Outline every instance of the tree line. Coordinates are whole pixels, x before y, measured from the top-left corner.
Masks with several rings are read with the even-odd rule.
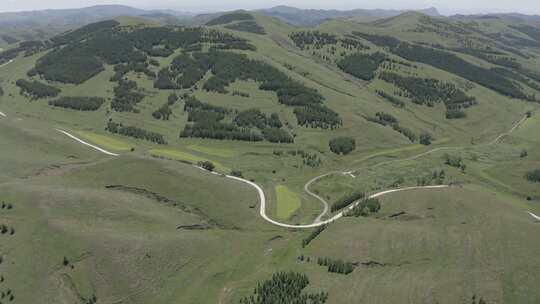
[[[84,111],[96,111],[102,106],[106,99],[99,97],[83,97],[79,96],[77,97],[61,97],[58,99],[49,101],[49,105],[57,107],[61,107],[75,110]]]
[[[172,110],[169,108],[176,103],[179,99],[178,95],[174,93],[170,93],[172,94],[169,94],[167,102],[163,105],[157,110],[152,113],[152,116],[156,119],[169,120],[170,115],[172,115]]]
[[[370,215],[371,214],[378,213],[381,207],[380,201],[376,198],[366,198],[356,205],[349,211],[344,214],[346,216],[351,216],[358,217],[360,216],[365,217]]]
[[[334,202],[331,206],[331,212],[335,212],[347,207],[353,203],[364,198],[365,197],[365,193],[359,191],[355,191],[353,192],[345,195],[340,198]]]
[[[232,30],[233,30],[252,33],[261,35],[265,35],[266,33],[264,27],[260,26],[257,22],[253,21],[241,21],[243,22],[233,23],[235,24],[226,25],[225,28]]]
[[[393,53],[401,57],[410,61],[421,62],[457,75],[491,89],[499,93],[510,97],[526,99],[527,97],[516,84],[498,73],[494,70],[481,67],[470,63],[454,54],[442,50],[416,45],[401,41],[393,37],[354,32],[355,36],[360,37],[382,47],[386,47]]]
[[[302,248],[306,247],[312,241],[329,226],[327,225],[323,225],[316,227],[307,237],[302,240]]]
[[[111,108],[116,111],[121,112],[133,112],[137,113],[138,111],[134,106],[144,99],[144,94],[141,93],[136,82],[131,80],[119,79],[117,86],[113,88],[114,93],[114,97],[111,103]]]
[[[319,266],[322,266],[327,267],[327,271],[333,273],[343,274],[346,275],[352,273],[355,267],[353,263],[349,262],[346,262],[340,259],[334,259],[326,257],[322,258],[318,258],[317,262]]]
[[[363,80],[372,80],[375,76],[375,74],[380,64],[386,60],[386,55],[379,52],[370,54],[366,54],[358,53],[346,56],[337,62],[338,67],[345,72]]]
[[[258,283],[252,294],[240,300],[241,304],[318,304],[322,304],[326,302],[328,298],[328,293],[324,292],[312,293],[303,293],[303,291],[310,283],[308,278],[305,274],[301,274],[296,272],[278,272],[272,275],[272,278],[261,283]]]
[[[466,116],[463,110],[473,105],[477,104],[476,98],[468,95],[451,83],[444,82],[434,79],[427,79],[415,77],[409,77],[401,76],[397,74],[389,72],[382,72],[379,76],[380,79],[393,84],[403,91],[405,96],[411,99],[413,103],[432,106],[437,102],[443,102],[447,110],[446,115],[448,119],[462,118]]]
[[[111,120],[107,123],[106,130],[109,132],[115,134],[119,134],[124,136],[133,137],[133,138],[146,140],[154,143],[163,145],[167,144],[167,142],[164,137],[164,136],[156,132],[150,131],[140,128],[132,126],[125,126],[121,123],[117,123]]]
[[[377,112],[375,117],[366,116],[365,119],[371,122],[379,124],[385,126],[391,126],[393,130],[398,132],[408,138],[411,142],[415,142],[418,138],[416,134],[411,130],[407,128],[400,125],[397,119],[392,115],[388,113],[382,112]]]
[[[230,23],[234,21],[239,21],[254,20],[254,18],[251,14],[247,13],[239,12],[234,12],[236,13],[231,13],[225,14],[211,20],[206,23],[207,26],[212,26],[225,24]]]
[[[85,26],[79,29],[56,37],[52,39],[53,50],[38,60],[31,74],[34,75],[39,74],[48,80],[78,84],[82,83],[104,70],[103,63],[114,65],[123,64],[131,70],[144,73],[152,77],[156,75],[148,68],[150,57],[168,57],[178,48],[188,49],[201,43],[208,43],[220,49],[233,49],[254,50],[255,47],[242,38],[236,37],[230,34],[196,27],[148,27],[144,28],[130,27],[120,27],[117,21],[104,21]],[[118,80],[121,73],[117,73],[114,78]]]
[[[285,105],[296,107],[294,112],[300,125],[308,127],[321,128],[334,128],[340,126],[342,122],[338,114],[322,104],[324,97],[316,90],[305,86],[301,83],[292,79],[282,72],[274,67],[261,61],[249,59],[246,55],[237,53],[218,51],[211,51],[206,53],[196,52],[192,54],[183,54],[168,67],[161,70],[154,85],[159,88],[182,88],[194,86],[210,70],[213,74],[203,85],[204,90],[227,94],[227,86],[237,80],[253,80],[260,83],[259,89],[276,92],[279,102]]]
[[[57,88],[43,83],[35,80],[33,81],[28,81],[24,79],[20,79],[16,81],[16,85],[20,88],[21,95],[25,95],[35,99],[51,97],[56,97],[60,94],[61,90]]]
[[[233,112],[232,110],[202,102],[190,95],[186,100],[184,110],[188,112],[188,122],[192,122],[186,125],[180,135],[180,137],[191,137],[250,141],[260,141],[265,140],[275,143],[291,143],[295,140],[288,132],[281,128],[282,124],[277,113],[273,113],[268,117],[258,109],[254,108],[242,111],[236,114],[231,123],[221,122],[225,117]]]

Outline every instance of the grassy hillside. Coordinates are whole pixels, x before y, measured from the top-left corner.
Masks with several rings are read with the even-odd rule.
[[[237,303],[278,270],[305,273],[310,280],[303,294],[323,292],[319,303],[397,303],[405,297],[412,303],[469,303],[472,297],[491,303],[536,303],[540,297],[535,290],[538,280],[536,234],[540,228],[526,212],[540,213],[538,183],[524,178],[530,170],[540,169],[538,102],[540,83],[538,28],[524,21],[435,18],[412,12],[366,24],[344,19],[327,21],[316,28],[296,28],[265,15],[241,11],[219,16],[200,28],[167,27],[139,18],[124,18],[88,25],[39,44],[19,45],[0,54],[0,136],[1,148],[0,198],[14,207],[0,210],[0,224],[7,225],[0,244],[0,273],[5,279],[0,290],[14,294],[14,303],[31,303],[38,293],[46,303],[96,303],[132,303]],[[283,229],[261,219],[257,192],[248,185],[193,167],[203,161],[211,161],[218,173],[241,175],[261,186],[267,198],[266,214],[271,218],[287,224],[310,224],[321,215],[325,205],[304,189],[308,188],[331,205],[356,192],[370,193],[406,186],[450,184],[450,189],[401,192],[382,197],[380,210],[358,217],[344,217],[323,230]],[[55,129],[64,130],[121,156],[112,158],[66,137]],[[341,156],[331,151],[329,142],[337,137],[352,145],[351,152]],[[347,275],[327,271],[351,267],[353,271]],[[319,257],[334,266],[319,266]],[[306,187],[308,180],[324,175]]]

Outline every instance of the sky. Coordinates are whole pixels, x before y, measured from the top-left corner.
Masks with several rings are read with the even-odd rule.
[[[173,9],[181,11],[202,12],[242,9],[251,9],[266,8],[278,5],[285,5],[303,8],[338,9],[352,9],[357,8],[372,9],[376,8],[391,9],[417,9],[435,7],[443,14],[447,15],[459,13],[463,14],[507,12],[518,12],[528,14],[540,14],[540,0],[408,0],[389,0],[383,1],[361,0],[233,0],[196,0],[103,0],[0,0],[0,12],[36,10],[47,9],[77,8],[95,5],[112,4],[126,5],[146,9]]]

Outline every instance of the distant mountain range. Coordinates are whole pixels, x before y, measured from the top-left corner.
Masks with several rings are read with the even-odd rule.
[[[18,28],[29,28],[37,26],[75,26],[112,18],[119,16],[132,16],[154,18],[188,17],[193,15],[169,10],[154,10],[150,11],[121,5],[101,5],[78,9],[68,9],[46,10],[35,11],[15,12],[0,13],[0,26],[6,26]]]
[[[371,21],[382,18],[394,17],[410,10],[366,9],[342,10],[303,9],[286,6],[277,6],[272,8],[257,11],[266,15],[278,18],[290,24],[300,26],[312,26],[317,25],[331,19],[340,18],[352,18],[357,19],[360,21]],[[435,17],[441,16],[436,8],[430,8],[414,11]]]
[[[62,32],[79,27],[86,24],[121,16],[140,17],[162,24],[176,24],[201,25],[214,18],[227,12],[222,12],[203,14],[197,14],[172,10],[146,10],[120,5],[102,5],[76,9],[64,9],[0,13],[0,47],[5,47],[18,41],[25,40],[47,39]],[[255,10],[254,12],[277,18],[292,25],[299,26],[315,26],[332,19],[339,18],[346,18],[361,22],[368,22],[380,19],[394,17],[409,10],[366,9],[340,10],[304,9],[286,6],[277,6],[267,9]],[[466,15],[457,15],[449,17],[457,19],[500,18],[519,20],[530,22],[540,22],[540,16],[536,16],[508,13],[510,14]],[[443,17],[435,7],[413,11],[435,17]]]

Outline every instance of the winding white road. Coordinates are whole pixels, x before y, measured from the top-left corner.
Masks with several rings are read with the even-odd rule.
[[[460,149],[464,147],[438,147],[416,155],[407,158],[384,161],[368,167],[365,167],[349,171],[339,171],[326,173],[322,175],[316,177],[311,180],[305,184],[304,188],[305,192],[318,200],[323,203],[324,207],[323,211],[316,219],[314,223],[321,222],[321,219],[328,213],[328,209],[329,203],[325,199],[313,192],[309,189],[310,185],[316,181],[324,177],[334,174],[340,174],[347,175],[353,178],[356,178],[355,173],[363,169],[372,169],[388,164],[396,162],[416,160],[422,157],[439,151]],[[527,120],[528,116],[526,113],[519,121],[515,123],[510,130],[499,135],[487,144],[485,145],[493,145],[497,143],[504,137],[510,134],[522,124]]]
[[[247,184],[256,189],[260,202],[260,208],[259,212],[261,217],[268,222],[277,226],[285,228],[302,229],[313,228],[329,224],[343,217],[345,213],[357,206],[362,201],[357,201],[350,205],[342,211],[338,213],[326,220],[322,221],[322,217],[328,212],[328,203],[320,196],[309,190],[309,186],[316,181],[326,176],[334,174],[345,174],[353,176],[352,171],[344,172],[339,171],[327,173],[312,179],[305,184],[304,190],[311,195],[323,203],[324,209],[322,213],[315,220],[312,224],[296,225],[279,222],[270,218],[266,213],[266,197],[262,188],[255,183],[239,177],[228,175],[222,175],[228,178]],[[401,188],[386,190],[370,195],[369,198],[373,198],[382,196],[391,193],[411,190],[426,189],[439,189],[450,187],[446,185],[437,185],[435,186],[421,186]],[[100,152],[110,156],[119,156],[119,154],[113,153],[83,140],[68,132],[60,129],[55,130],[82,144],[90,147]],[[445,149],[450,149],[452,148],[436,148],[418,155],[400,160],[394,160],[377,164],[373,167],[379,166],[390,162],[406,160],[413,160],[433,152]],[[509,134],[525,121],[526,117],[513,126],[510,131],[500,135],[493,141],[488,144],[496,143],[504,136]],[[528,212],[531,216],[540,222],[540,217]],[[211,172],[211,174],[220,175],[219,173]]]
[[[69,137],[82,144],[90,147],[107,155],[112,156],[119,156],[119,154],[113,153],[99,147],[95,145],[89,143],[73,135],[66,131],[59,129],[57,129],[55,130]]]
[[[359,201],[352,204],[342,212],[338,213],[328,220],[322,221],[319,219],[328,211],[328,205],[321,197],[313,193],[311,193],[320,199],[325,204],[325,211],[312,224],[300,225],[295,225],[278,222],[270,218],[266,213],[266,197],[262,188],[255,183],[239,177],[228,175],[224,175],[225,177],[248,184],[257,190],[260,202],[260,216],[268,222],[280,227],[298,229],[304,229],[317,227],[331,223],[343,217],[345,212],[353,208],[361,202]],[[119,154],[113,153],[85,141],[66,131],[59,129],[55,130],[69,137],[82,144],[90,147],[109,156],[119,156]],[[368,198],[375,198],[389,193],[417,189],[439,189],[449,187],[445,185],[441,185],[439,186],[421,186],[387,190],[373,194]],[[307,188],[311,183],[324,176],[320,176],[312,180],[306,184]],[[208,172],[215,175],[222,175],[216,172]],[[331,172],[325,175],[333,174]],[[198,167],[200,169],[206,171],[202,168]]]

